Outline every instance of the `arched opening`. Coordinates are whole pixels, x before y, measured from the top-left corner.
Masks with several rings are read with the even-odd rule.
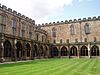
[[[11,57],[12,55],[12,48],[11,44],[8,40],[4,42],[4,57]]]
[[[16,52],[17,58],[21,58],[23,55],[22,46],[21,42],[18,41],[16,44]]]
[[[86,46],[82,46],[80,52],[80,56],[88,56],[88,48]]]
[[[39,51],[40,56],[44,56],[44,50],[42,44],[40,47],[40,53]]]
[[[67,56],[67,49],[64,45],[61,49],[61,56]]]
[[[72,48],[71,46],[70,52],[70,56],[77,56],[77,49],[74,45]]]
[[[91,56],[99,56],[99,47],[95,45],[93,47],[92,45],[91,52]]]
[[[27,57],[30,57],[30,54],[31,48],[29,43],[26,44],[26,48],[27,52],[26,50],[27,53]]]
[[[48,54],[48,46],[46,45],[45,47],[44,56],[47,56]]]
[[[38,47],[35,43],[34,48],[34,55],[35,57],[39,56],[38,51]]]
[[[58,50],[56,46],[52,47],[51,53],[51,57],[59,56],[58,55]]]

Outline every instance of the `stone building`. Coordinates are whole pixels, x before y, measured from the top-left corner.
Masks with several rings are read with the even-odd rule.
[[[0,6],[0,60],[1,62],[6,61],[11,61],[24,60],[28,59],[41,58],[45,57],[46,59],[48,53],[47,50],[49,49],[48,45],[50,45],[46,43],[47,41],[47,32],[44,30],[38,28],[35,24],[35,20],[33,20],[23,15],[20,15],[22,14],[16,12],[16,11],[6,7],[7,6],[1,5]]]
[[[55,23],[56,22],[50,23],[48,25],[48,23],[40,25],[36,25],[35,22],[35,20],[33,20],[17,12],[16,11],[3,5],[0,5],[0,62],[9,61],[15,61],[26,60],[30,60],[38,58],[58,57],[90,57],[100,57],[100,16],[91,18],[90,16],[87,20],[86,18],[75,20],[77,19],[67,21],[67,20]]]
[[[57,57],[55,56],[63,57],[67,56],[68,57],[90,57],[88,58],[95,57],[100,57],[100,16],[96,17],[92,17],[94,18],[88,17],[86,20],[86,18],[75,20],[77,19],[67,21],[66,19],[64,23],[63,21],[59,22],[59,21],[55,23],[56,22],[51,23],[47,23],[40,25],[41,29],[45,30],[46,32],[47,30],[48,36],[48,42],[53,44],[51,52],[51,57]]]

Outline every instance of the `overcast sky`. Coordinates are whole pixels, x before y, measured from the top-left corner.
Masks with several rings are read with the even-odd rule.
[[[76,19],[80,18],[87,17],[99,16],[100,14],[100,0],[0,0],[0,2],[2,5],[6,5],[7,7],[12,8],[12,9],[17,11],[18,12],[19,12],[24,15],[29,17],[30,18],[34,19],[38,25],[39,24],[48,22],[52,22],[55,21],[53,22],[72,19],[76,18]]]

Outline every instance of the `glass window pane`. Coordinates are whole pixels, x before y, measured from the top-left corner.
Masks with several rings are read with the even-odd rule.
[[[88,34],[90,33],[90,29],[89,24],[86,23],[85,28],[85,33]]]
[[[72,24],[70,27],[70,34],[73,35],[75,34],[74,26]]]
[[[0,23],[0,32],[2,32],[2,25]]]
[[[15,28],[16,28],[16,20],[12,20],[12,27]]]
[[[2,23],[2,15],[0,15],[0,23]]]
[[[52,37],[56,37],[56,28],[54,26],[52,29]]]
[[[5,24],[6,24],[6,16],[2,16],[2,23]]]

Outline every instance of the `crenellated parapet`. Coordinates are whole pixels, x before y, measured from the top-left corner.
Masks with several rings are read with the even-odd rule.
[[[77,23],[83,22],[92,21],[100,20],[100,16],[96,17],[91,17],[80,19],[82,18],[70,20],[60,21],[55,22],[51,23],[52,22],[48,23],[44,23],[40,25],[39,23],[38,26],[42,26],[42,27],[46,26],[59,25],[64,24]]]
[[[33,24],[34,26],[35,24],[35,20],[30,19],[32,18],[26,17],[25,15],[21,15],[23,14],[17,12],[17,11],[10,9],[12,8],[8,8],[4,5],[1,5],[0,3],[0,10],[5,11],[5,12],[15,16],[22,19],[27,21]]]

